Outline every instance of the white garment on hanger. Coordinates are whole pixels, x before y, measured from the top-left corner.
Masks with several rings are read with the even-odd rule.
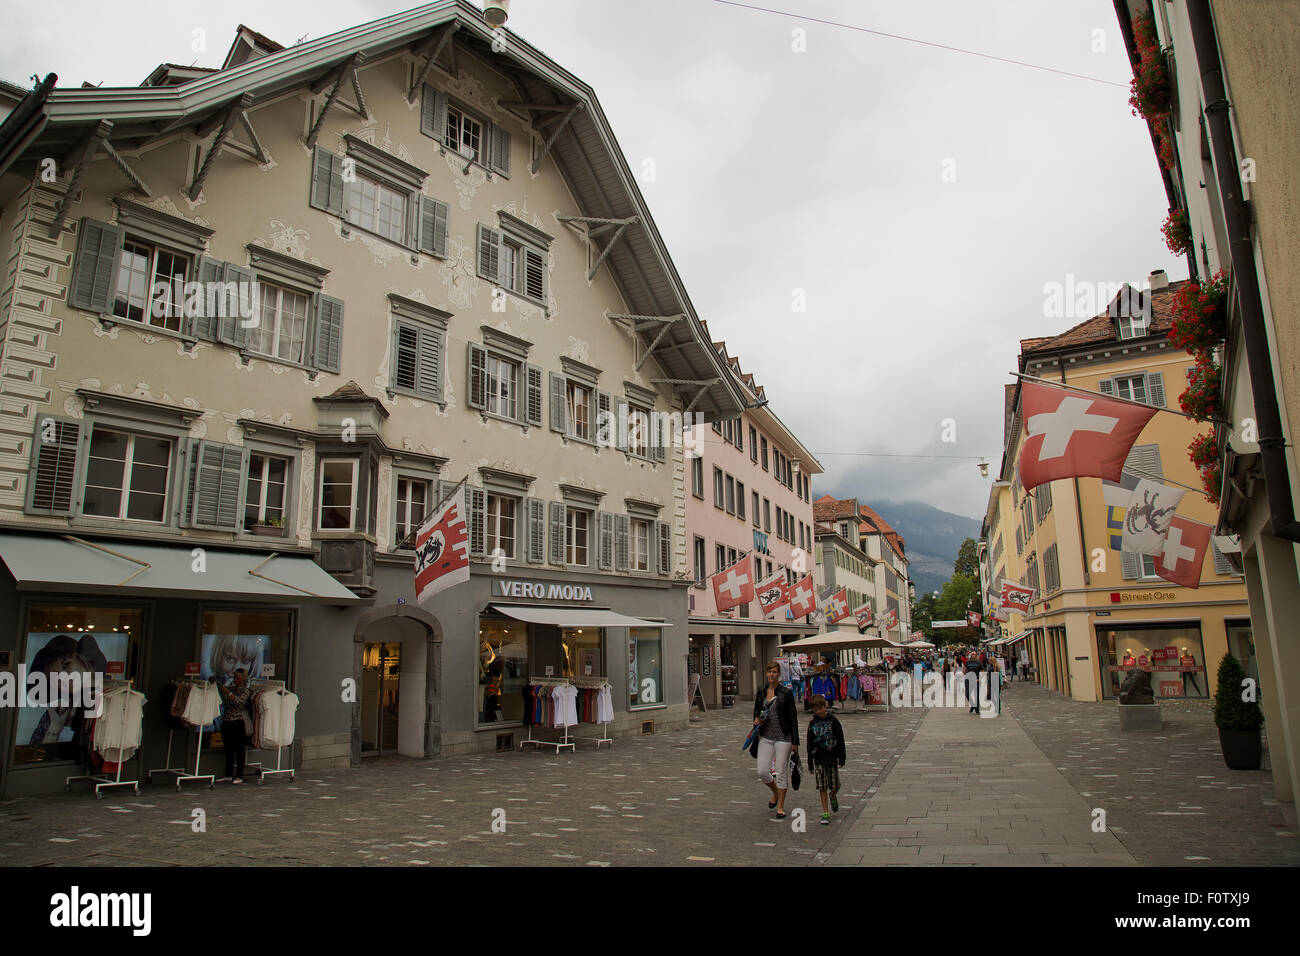
[[[612,692],[609,685],[603,685],[599,690],[597,696],[597,723],[608,723],[613,722],[614,717],[613,713],[612,696]]]
[[[561,684],[556,686],[552,692],[552,698],[555,705],[553,726],[558,727],[574,726],[578,723],[576,705],[578,693],[577,688],[570,684]]]
[[[146,698],[144,694],[130,689],[125,689],[104,694],[102,714],[96,721],[92,739],[92,747],[108,762],[121,763],[131,758],[141,743],[143,708]]]
[[[209,682],[192,684],[181,719],[192,726],[203,727],[215,721],[220,711],[220,699],[216,684]]]
[[[257,697],[257,707],[256,735],[253,744],[259,750],[272,750],[289,745],[293,742],[295,729],[295,714],[299,704],[298,696],[288,691],[267,691]]]

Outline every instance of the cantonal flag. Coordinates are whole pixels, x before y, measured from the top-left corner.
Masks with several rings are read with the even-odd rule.
[[[1185,490],[1168,486],[1162,482],[1143,478],[1138,483],[1125,510],[1121,540],[1121,551],[1139,554],[1158,555],[1163,551],[1166,537],[1177,507],[1184,495]]]
[[[873,619],[873,612],[870,602],[856,609],[853,612],[859,632],[864,632],[867,628],[871,626]]]
[[[1003,581],[1000,599],[1000,607],[1007,611],[1014,611],[1025,613],[1029,611],[1035,592],[1033,588],[1023,586],[1014,582]]]
[[[896,609],[890,608],[885,612],[881,626],[886,630],[892,630],[898,628],[898,613]]]
[[[469,546],[465,514],[466,485],[464,481],[432,512],[416,534],[415,545],[415,587],[417,604],[424,604],[441,591],[470,579]]]
[[[784,569],[779,569],[757,586],[757,595],[761,610],[764,615],[775,612],[784,604],[788,603],[787,585]]]
[[[1042,384],[1026,382],[1022,385],[1022,404],[1026,435],[1019,462],[1020,479],[1026,491],[1046,482],[1061,478],[1091,476],[1118,482],[1125,461],[1135,441],[1157,409]]]
[[[1175,515],[1172,520],[1162,551],[1155,559],[1155,570],[1160,577],[1173,583],[1188,588],[1199,588],[1203,564],[1213,529],[1208,525]]]
[[[710,577],[715,600],[715,607],[720,612],[752,602],[755,596],[753,562],[748,554],[732,565]]]
[[[816,595],[811,575],[804,574],[790,589],[789,594],[790,602],[789,607],[794,617],[804,617],[813,613],[816,609]]]
[[[849,603],[846,588],[841,588],[831,592],[823,598],[822,608],[825,613],[825,623],[829,626],[837,623],[850,615]]]

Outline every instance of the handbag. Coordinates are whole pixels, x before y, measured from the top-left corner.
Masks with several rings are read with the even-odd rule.
[[[742,746],[742,751],[750,751],[758,737],[761,726],[756,724],[751,729]]]
[[[792,756],[790,764],[790,778],[791,786],[795,791],[799,791],[801,780],[801,773],[798,759]]]

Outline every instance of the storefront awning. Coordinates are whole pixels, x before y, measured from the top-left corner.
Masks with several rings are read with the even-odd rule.
[[[496,610],[517,620],[533,623],[567,627],[650,627],[659,628],[673,626],[667,623],[645,620],[621,614],[608,609],[580,607],[492,604]]]
[[[887,639],[862,635],[847,635],[819,634],[784,644],[779,647],[780,652],[799,652],[817,650],[844,650],[856,648],[889,647],[900,646]]]
[[[129,594],[139,596],[204,598],[260,602],[346,605],[366,603],[304,555],[293,556],[211,548],[204,549],[201,567],[195,568],[194,541],[180,546],[130,541],[92,542],[68,535],[30,535],[0,534],[0,555],[14,577],[20,590],[48,592],[68,591],[83,594]]]

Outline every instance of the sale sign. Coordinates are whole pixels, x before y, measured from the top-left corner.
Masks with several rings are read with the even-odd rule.
[[[1183,686],[1181,681],[1159,681],[1160,696],[1164,698],[1183,697]]]

